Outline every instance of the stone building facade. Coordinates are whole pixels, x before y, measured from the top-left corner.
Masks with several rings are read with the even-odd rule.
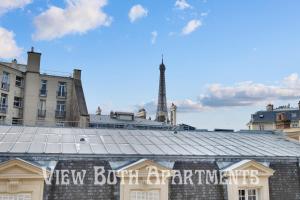
[[[0,108],[0,120],[2,124],[15,124],[47,126],[77,126],[86,127],[88,124],[88,113],[82,86],[81,79],[81,71],[77,69],[74,69],[73,75],[67,76],[52,75],[43,73],[40,72],[41,53],[34,52],[33,48],[28,54],[27,65],[18,64],[16,60],[14,60],[10,63],[0,62],[0,78],[1,84],[0,91],[1,95]]]

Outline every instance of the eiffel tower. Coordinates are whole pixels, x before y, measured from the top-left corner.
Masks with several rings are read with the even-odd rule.
[[[165,66],[163,62],[163,56],[162,58],[162,63],[161,63],[159,68],[160,72],[159,87],[158,100],[156,117],[156,121],[160,122],[164,122],[168,123],[169,122],[167,106],[166,91],[165,74],[166,67]]]

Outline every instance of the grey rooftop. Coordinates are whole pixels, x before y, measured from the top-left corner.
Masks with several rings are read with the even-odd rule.
[[[278,133],[268,132],[243,131],[241,132],[210,132],[206,131],[200,132],[182,132],[147,130],[103,129],[56,128],[13,126],[0,126],[0,154],[41,154],[48,155],[53,154],[72,155],[76,154],[85,155],[118,155],[163,156],[234,156],[245,157],[249,156],[266,157],[287,157],[300,158],[300,144],[296,142],[288,140],[284,135]]]
[[[136,117],[135,117],[133,121],[127,121],[129,120],[124,121],[117,119],[111,118],[110,115],[102,115],[90,114],[90,123],[93,124],[122,124],[131,125],[129,124],[136,125],[152,126],[163,127],[169,127],[171,126],[167,124],[162,122],[158,122],[153,120],[144,119]]]
[[[285,113],[288,120],[292,121],[296,121],[300,120],[300,110],[298,109],[285,109],[287,110],[280,109],[276,109],[272,111],[259,111],[252,115],[251,123],[252,122],[256,123],[254,122],[272,123],[276,121],[276,115],[279,113]]]

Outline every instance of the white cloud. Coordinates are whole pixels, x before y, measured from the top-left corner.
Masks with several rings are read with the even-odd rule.
[[[139,19],[147,16],[148,14],[148,10],[141,5],[139,4],[135,5],[130,9],[130,10],[128,15],[130,20],[132,23]]]
[[[172,103],[174,103],[177,107],[177,111],[180,112],[198,112],[202,111],[206,108],[201,105],[201,103],[188,99],[183,99],[185,100],[180,100],[168,101],[168,108],[170,108]],[[134,106],[136,111],[140,109],[141,108],[145,108],[148,114],[155,114],[156,112],[157,106],[157,102],[154,100],[153,100],[146,103],[142,103],[138,105]]]
[[[157,107],[157,102],[155,100],[151,100],[151,101],[145,103],[141,103],[133,106],[135,111],[138,111],[139,109],[144,108],[147,112],[147,113],[151,114],[155,114]]]
[[[7,59],[12,58],[16,58],[20,56],[22,52],[22,48],[18,47],[15,40],[14,39],[14,33],[11,31],[9,31],[4,28],[0,27],[0,58]]]
[[[232,107],[251,106],[256,105],[265,104],[276,101],[287,101],[289,100],[297,102],[300,98],[300,79],[298,74],[294,73],[284,78],[277,84],[270,85],[258,83],[255,83],[251,81],[237,83],[232,86],[224,86],[220,84],[212,84],[208,86],[204,94],[200,95],[196,101],[189,99],[180,100],[168,101],[168,108],[170,108],[172,102],[174,102],[178,109],[178,112],[183,112],[187,113],[196,112],[201,112],[206,110],[215,108]],[[135,106],[136,110],[139,108],[145,108],[149,114],[155,114],[157,106],[156,100],[154,100],[144,103]]]
[[[193,7],[189,4],[188,4],[186,0],[176,0],[175,5],[175,7],[182,10],[190,8],[191,8]]]
[[[182,29],[182,33],[183,35],[187,35],[193,32],[197,29],[202,25],[202,22],[199,20],[194,19],[194,20],[189,21],[186,26]]]
[[[51,40],[56,38],[60,38],[66,35],[71,34],[79,33],[80,34],[86,33],[87,31],[95,29],[101,26],[108,26],[111,24],[112,18],[103,12],[102,8],[107,4],[107,0],[66,0],[66,8],[62,8],[54,6],[49,7],[49,9],[42,13],[34,19],[34,24],[36,28],[36,32],[34,33],[33,38],[37,40]]]
[[[300,80],[298,74],[291,74],[283,79],[279,84],[275,85],[269,85],[258,83],[250,82],[252,81],[246,82],[238,83],[233,86],[223,86],[219,84],[213,84],[208,87],[206,94],[199,97],[199,101],[203,106],[214,107],[220,107],[243,106],[247,106],[254,105],[267,102],[279,100],[295,100],[300,98]]]
[[[1,15],[9,11],[10,10],[21,8],[25,8],[24,7],[32,2],[32,0],[1,0],[0,3],[0,15]]]
[[[204,110],[205,109],[207,109],[199,102],[198,102],[188,99],[184,99],[186,100],[178,100],[174,101],[174,104],[177,106],[178,112],[200,112]]]
[[[297,88],[296,89],[298,88],[299,90],[300,86],[300,82],[299,75],[296,73],[294,73],[284,78],[282,82],[283,82],[283,84],[290,88],[295,88],[293,89]]]
[[[152,33],[151,31],[151,43],[154,44],[156,43],[157,35],[158,37],[158,32],[157,31],[153,31]]]

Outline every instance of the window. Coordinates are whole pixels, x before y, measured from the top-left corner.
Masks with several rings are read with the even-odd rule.
[[[12,118],[12,125],[22,125],[22,119],[18,118]]]
[[[292,113],[292,118],[296,118],[297,117],[297,113]]]
[[[239,192],[239,200],[258,200],[258,194],[257,189],[240,189]]]
[[[38,106],[38,117],[43,118],[46,116],[46,100],[43,100],[41,99]]]
[[[47,96],[47,80],[41,80],[40,97],[41,96]]]
[[[57,111],[65,111],[65,101],[57,101]]]
[[[59,127],[64,127],[65,126],[64,122],[56,122],[56,126]]]
[[[258,194],[256,189],[249,189],[247,190],[248,192],[248,200],[257,200],[258,198]]]
[[[262,124],[259,125],[259,130],[264,130],[264,125]]]
[[[15,85],[18,87],[23,87],[24,81],[23,77],[17,76],[16,75],[16,80]]]
[[[9,78],[9,73],[5,72],[3,72],[2,80],[1,85],[1,89],[8,91],[9,89],[9,81],[10,83]]]
[[[7,107],[8,99],[7,94],[3,94],[2,92],[0,100],[0,113],[6,113],[7,111]]]
[[[0,124],[5,124],[6,117],[4,116],[0,116]]]
[[[39,105],[38,109],[41,110],[46,110],[46,100],[42,100],[42,98],[39,103]]]
[[[239,190],[239,200],[246,200],[246,191],[244,190]]]
[[[59,82],[57,94],[58,97],[66,97],[67,96],[66,83],[64,82]]]
[[[299,125],[299,121],[292,121],[290,125],[291,128],[297,128]]]
[[[14,97],[14,106],[18,108],[21,108],[23,105],[23,99],[19,97]]]
[[[56,117],[59,118],[61,118],[65,117],[65,107],[66,109],[65,101],[57,101],[56,113]]]

